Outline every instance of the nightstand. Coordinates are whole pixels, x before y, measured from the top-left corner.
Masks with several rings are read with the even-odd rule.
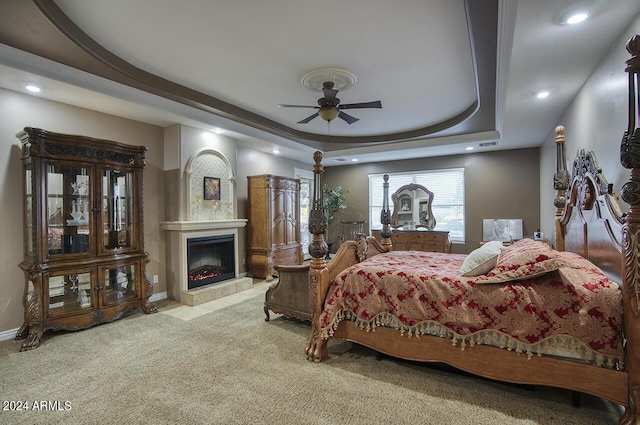
[[[293,317],[302,320],[311,320],[309,293],[309,264],[301,265],[274,265],[274,269],[278,272],[279,277],[277,282],[271,285],[267,291],[265,296],[264,311],[266,315],[265,321],[270,321],[269,310],[289,317]]]

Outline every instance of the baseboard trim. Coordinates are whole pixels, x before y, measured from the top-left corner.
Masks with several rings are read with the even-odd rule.
[[[0,341],[5,341],[15,339],[15,337],[19,328],[14,328],[16,329],[8,330],[0,332]]]
[[[155,294],[151,295],[149,298],[149,302],[154,302],[162,300],[167,299],[167,292],[165,291],[166,292],[162,292]]]

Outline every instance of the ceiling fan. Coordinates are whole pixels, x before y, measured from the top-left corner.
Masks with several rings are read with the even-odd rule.
[[[336,96],[339,90],[334,90],[334,81],[324,81],[322,89],[324,96],[318,100],[318,106],[298,105],[278,104],[277,107],[302,108],[310,108],[319,109],[316,113],[298,122],[298,124],[306,124],[318,116],[329,122],[338,117],[342,119],[349,124],[360,120],[342,111],[344,109],[380,108],[382,108],[381,101],[346,104],[340,104],[340,100]]]

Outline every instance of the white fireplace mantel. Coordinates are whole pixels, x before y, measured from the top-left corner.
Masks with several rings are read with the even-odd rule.
[[[188,290],[187,273],[187,242],[190,238],[194,238],[232,234],[234,238],[235,264],[235,281],[243,279],[251,283],[252,279],[241,277],[239,273],[239,265],[242,258],[239,253],[238,234],[238,229],[246,226],[248,219],[235,219],[229,220],[189,221],[169,221],[160,223],[161,229],[169,232],[168,245],[168,269],[174,273],[168,273],[167,282],[167,290],[171,297],[189,305],[195,305],[190,302],[184,301],[190,292],[195,292]],[[199,293],[203,288],[195,288]]]
[[[161,222],[160,225],[161,229],[169,231],[177,231],[182,232],[224,229],[245,227],[247,223],[248,219],[235,219],[231,220],[213,220],[191,221],[177,221]]]

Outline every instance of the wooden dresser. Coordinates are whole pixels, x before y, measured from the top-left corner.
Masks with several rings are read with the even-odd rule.
[[[272,175],[248,176],[248,269],[253,277],[271,279],[275,272],[274,265],[293,265],[302,264],[303,259],[300,232],[300,182],[296,179]]]
[[[438,252],[449,253],[451,248],[451,243],[448,231],[432,231],[410,230],[399,230],[395,229],[392,233],[391,241],[392,241],[393,250],[398,251],[414,250],[432,252]],[[373,230],[373,236],[380,241],[380,231]]]

